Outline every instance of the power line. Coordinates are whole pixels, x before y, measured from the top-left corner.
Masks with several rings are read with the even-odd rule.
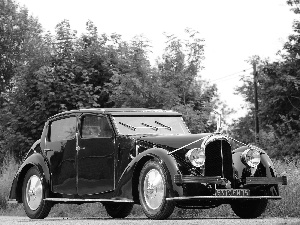
[[[239,74],[229,77],[221,79],[218,80],[213,82],[214,83],[219,83],[227,81],[233,79],[240,77],[240,75],[241,75],[243,74]]]
[[[245,69],[241,71],[230,74],[216,79],[211,81],[213,82],[219,80],[221,80],[228,77],[233,76],[238,74],[239,75],[241,74],[239,73],[247,72],[245,71],[249,70],[253,68],[249,68]]]
[[[233,76],[238,74],[239,75],[241,74],[239,73],[247,72],[245,71],[249,70],[253,68],[249,68],[245,69],[241,71],[230,74],[216,79],[211,81],[212,82],[218,81],[219,80],[223,80],[225,78]]]

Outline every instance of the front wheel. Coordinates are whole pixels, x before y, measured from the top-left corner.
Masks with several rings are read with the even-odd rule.
[[[268,203],[268,199],[256,199],[258,200],[239,201],[233,202],[231,205],[232,210],[234,211],[236,215],[242,218],[256,218],[262,215],[265,211],[267,207]],[[265,190],[263,190],[259,193],[263,196],[277,196],[278,194],[278,190],[279,189],[274,186],[271,187]]]
[[[268,203],[268,199],[260,199],[258,200],[238,201],[231,204],[231,207],[235,214],[241,218],[256,218],[260,216],[266,209]]]
[[[153,160],[146,162],[140,174],[139,181],[139,196],[141,205],[144,212],[147,217],[151,219],[166,219],[172,214],[175,207],[175,203],[171,201],[167,201],[166,198],[169,194],[169,189],[171,186],[171,181],[167,173],[167,169],[165,165]]]
[[[124,218],[128,216],[131,212],[133,207],[133,204],[131,203],[106,203],[108,204],[104,204],[104,206],[109,216],[111,216],[113,218]]]
[[[47,196],[48,190],[43,183],[43,180],[37,168],[33,167],[32,168],[28,170],[27,174],[25,176],[22,188],[22,195],[23,205],[26,213],[29,218],[34,219],[43,219],[48,216],[52,206],[52,203],[44,200]]]

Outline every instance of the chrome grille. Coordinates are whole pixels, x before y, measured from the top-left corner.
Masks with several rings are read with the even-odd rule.
[[[205,165],[205,176],[220,176],[232,181],[233,177],[232,160],[231,145],[230,147],[229,143],[223,140],[217,140],[210,143],[206,146],[205,153],[206,158]]]

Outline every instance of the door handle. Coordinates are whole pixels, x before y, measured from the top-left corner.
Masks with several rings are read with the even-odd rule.
[[[77,146],[76,149],[76,151],[85,150],[85,147],[83,147]]]
[[[52,149],[44,149],[44,150],[46,153],[50,151],[55,151]]]

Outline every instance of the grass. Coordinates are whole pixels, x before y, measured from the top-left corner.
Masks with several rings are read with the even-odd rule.
[[[266,211],[263,215],[263,217],[300,217],[300,211],[298,210],[300,207],[300,160],[277,160],[273,162],[278,175],[286,175],[288,178],[288,185],[284,186],[280,185],[280,193],[282,197],[282,200],[274,201],[270,201],[269,205]],[[0,215],[12,215],[25,216],[25,213],[21,204],[13,205],[7,204],[7,201],[11,185],[14,175],[17,171],[18,165],[12,157],[8,157],[4,161],[3,165],[0,171]],[[99,203],[94,203],[92,204],[73,205],[59,204],[55,205],[52,209],[49,216],[52,217],[108,217],[108,216],[103,206]],[[236,217],[229,205],[223,205],[217,208],[200,210],[186,209],[176,209],[170,218],[186,218],[209,217]],[[131,214],[129,217],[145,217],[140,206],[135,205]]]
[[[300,160],[284,160],[282,161],[274,161],[274,165],[278,175],[286,175],[288,179],[288,185],[284,186],[280,185],[280,193],[282,197],[282,200],[276,201],[271,201],[268,209],[266,213],[271,216],[275,216],[300,217],[300,210],[299,212],[300,205]]]
[[[2,167],[0,169],[0,209],[6,209],[8,206],[7,201],[9,194],[10,188],[15,174],[17,170],[19,165],[16,162],[13,157],[12,157],[9,156],[4,159]]]

